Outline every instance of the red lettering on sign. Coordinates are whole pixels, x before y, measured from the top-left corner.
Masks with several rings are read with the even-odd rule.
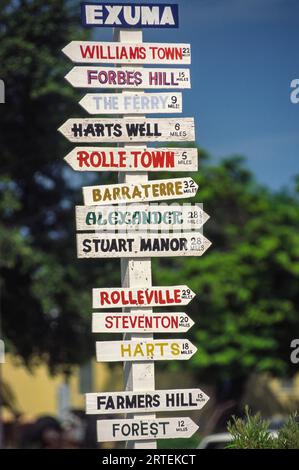
[[[125,306],[128,305],[145,305],[147,306],[153,304],[163,305],[168,304],[181,304],[182,302],[180,289],[176,289],[172,292],[166,289],[161,289],[139,290],[133,291],[129,290],[127,291],[119,289],[120,290],[114,290],[108,291],[100,290],[99,295],[99,302],[102,307],[113,305],[121,304]]]

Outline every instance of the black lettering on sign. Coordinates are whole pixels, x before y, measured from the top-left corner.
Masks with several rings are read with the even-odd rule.
[[[160,406],[160,396],[157,394],[153,395],[149,394],[137,394],[133,395],[97,395],[97,408],[100,410],[114,410],[116,409],[121,410],[143,408],[155,408]]]
[[[141,420],[130,423],[123,423],[117,422],[112,424],[112,433],[113,437],[119,437],[119,435],[122,437],[137,437],[142,436],[146,437],[150,436],[155,437],[160,433],[162,436],[166,435],[167,427],[170,423],[167,421],[150,422]]]
[[[147,251],[157,251],[161,252],[178,251],[187,251],[187,239],[183,237],[181,238],[175,238],[171,239],[165,238],[158,238],[148,239],[140,238],[140,251],[146,252]]]
[[[85,240],[84,239],[82,243],[83,245],[83,252],[85,253],[89,253],[91,250],[91,245],[90,247],[91,241],[92,240],[86,239]]]
[[[157,137],[162,135],[160,131],[159,133],[158,123],[154,123],[152,126],[150,123],[141,123],[143,124],[135,123],[127,123],[126,125],[127,133],[129,137],[135,137],[139,136],[146,137],[144,136],[151,137]]]

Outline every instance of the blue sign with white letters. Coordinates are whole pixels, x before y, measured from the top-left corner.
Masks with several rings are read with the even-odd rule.
[[[124,3],[105,3],[83,2],[81,5],[81,15],[82,25],[86,27],[94,26],[99,27],[140,28],[178,28],[179,24],[178,13],[178,4],[148,4],[138,3],[134,4]]]

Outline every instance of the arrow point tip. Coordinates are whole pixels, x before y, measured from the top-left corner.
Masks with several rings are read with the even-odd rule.
[[[196,298],[196,294],[193,290],[189,289],[191,290],[192,298],[192,300],[195,296]]]
[[[194,351],[191,357],[198,351],[197,347],[190,341],[189,341],[191,345],[191,346]]]
[[[205,222],[210,219],[210,215],[204,212],[204,218]]]

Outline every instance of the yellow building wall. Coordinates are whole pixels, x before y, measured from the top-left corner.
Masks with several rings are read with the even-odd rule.
[[[32,373],[14,356],[7,354],[5,358],[5,362],[2,366],[2,380],[9,388],[13,394],[17,410],[22,413],[22,420],[27,421],[35,419],[41,415],[57,415],[58,405],[58,390],[60,385],[64,383],[64,378],[63,373],[52,377],[48,371],[47,366],[42,364],[34,367]],[[85,405],[84,394],[80,394],[79,383],[79,369],[77,366],[69,380],[70,390],[70,397],[71,407],[84,409]],[[93,386],[94,390],[89,391],[103,391],[109,379],[109,370],[107,366],[103,364],[99,364],[94,361],[92,365]],[[8,420],[12,414],[6,409],[4,409],[3,417]]]

